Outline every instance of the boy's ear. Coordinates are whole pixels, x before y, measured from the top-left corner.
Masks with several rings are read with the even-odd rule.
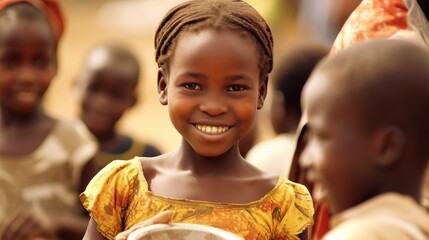
[[[269,77],[267,76],[259,85],[259,93],[257,109],[259,110],[262,109],[265,100],[267,95],[268,83]]]
[[[389,167],[395,164],[400,158],[403,153],[404,149],[405,141],[405,135],[402,130],[398,127],[394,126],[389,126],[381,129],[376,133],[375,139],[376,155],[377,153],[376,164],[380,167]]]
[[[166,105],[168,104],[167,89],[167,77],[165,71],[161,68],[158,69],[157,83],[159,95],[159,100],[162,105]]]

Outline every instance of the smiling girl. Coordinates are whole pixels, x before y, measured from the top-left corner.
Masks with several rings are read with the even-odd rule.
[[[112,239],[119,233],[165,210],[173,212],[171,222],[195,223],[213,226],[235,233],[247,240],[266,239],[292,239],[305,238],[307,228],[312,222],[313,209],[311,197],[305,187],[291,182],[285,178],[263,172],[245,161],[239,151],[238,141],[248,132],[255,120],[256,111],[262,108],[267,92],[268,75],[272,68],[272,36],[269,26],[256,10],[243,1],[219,0],[197,0],[181,4],[170,10],[160,24],[155,37],[156,59],[158,66],[158,90],[160,103],[168,107],[171,122],[182,137],[182,143],[177,150],[152,158],[136,158],[130,161],[115,161],[102,170],[91,182],[80,198],[92,217],[87,230],[86,239]]]

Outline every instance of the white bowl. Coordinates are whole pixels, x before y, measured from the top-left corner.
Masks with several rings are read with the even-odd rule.
[[[151,225],[138,229],[133,232],[128,236],[128,240],[203,240],[207,239],[212,240],[244,240],[244,239],[232,233],[219,228],[199,224],[177,223],[172,223],[168,224],[157,224]]]

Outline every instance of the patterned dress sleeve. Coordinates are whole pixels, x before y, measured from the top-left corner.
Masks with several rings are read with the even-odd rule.
[[[140,187],[141,175],[141,167],[139,158],[134,159],[129,161],[116,160],[112,162],[100,171],[91,181],[84,192],[80,196],[81,202],[90,215],[97,224],[98,231],[104,236],[112,240],[118,233],[124,230],[124,216],[129,205],[132,203],[133,197]]]
[[[286,186],[287,191],[283,194],[285,203],[284,208],[280,210],[283,214],[280,213],[279,216],[283,215],[283,216],[276,227],[274,232],[275,238],[273,239],[298,239],[297,235],[301,233],[313,224],[313,217],[314,211],[313,202],[310,194],[306,187],[300,184],[295,183],[288,181]]]

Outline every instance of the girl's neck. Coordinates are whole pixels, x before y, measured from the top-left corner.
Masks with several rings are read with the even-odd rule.
[[[44,111],[42,107],[37,107],[33,112],[25,113],[19,113],[8,111],[4,109],[1,109],[0,116],[0,121],[2,126],[5,127],[9,127],[14,126],[21,127],[32,126],[36,123],[44,120],[45,119],[49,118]]]
[[[213,157],[207,157],[199,155],[185,140],[182,140],[182,143],[180,147],[176,152],[175,161],[178,165],[177,164],[177,168],[184,170],[189,170],[193,172],[198,175],[220,175],[225,176],[230,174],[235,175],[241,170],[243,166],[244,160],[240,154],[238,144],[237,144],[232,147],[226,152],[221,155]]]

